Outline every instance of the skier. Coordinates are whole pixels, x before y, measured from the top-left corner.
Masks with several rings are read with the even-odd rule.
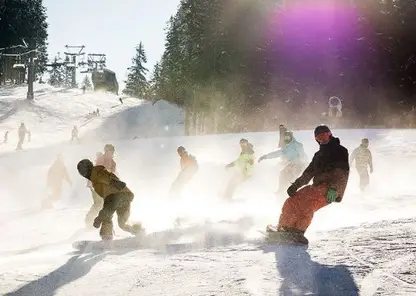
[[[72,130],[71,137],[71,142],[74,142],[75,139],[79,144],[78,132],[78,130],[77,126],[74,126]]]
[[[192,178],[198,170],[198,164],[195,157],[187,152],[183,146],[179,146],[177,149],[177,152],[180,157],[180,166],[181,170],[179,174],[174,182],[171,187],[171,193],[176,194],[180,194],[183,188]]]
[[[141,230],[141,224],[135,224],[131,225],[127,223],[130,215],[130,211],[131,203],[134,199],[134,195],[125,184],[114,174],[110,172],[102,165],[98,165],[94,166],[92,162],[87,159],[83,159],[77,164],[77,169],[81,176],[91,181],[93,187],[95,191],[103,200],[103,207],[93,221],[93,226],[96,228],[100,228],[100,235],[103,240],[113,240],[113,227],[112,218],[115,212],[117,212],[118,224],[121,229],[132,234],[138,234]]]
[[[96,153],[96,158],[95,165],[99,165],[103,166],[111,173],[116,174],[116,163],[113,158],[115,151],[115,147],[111,144],[106,144],[104,147],[104,154],[100,152]],[[103,200],[96,192],[91,181],[88,181],[87,186],[90,190],[92,195],[93,203],[85,218],[85,224],[87,228],[91,227],[93,220],[96,216],[103,206]]]
[[[8,141],[8,137],[9,131],[6,131],[4,135],[4,140],[3,142],[5,145]]]
[[[226,165],[226,169],[232,168],[236,168],[234,173],[228,184],[223,197],[225,199],[231,199],[237,187],[242,183],[251,177],[253,173],[253,168],[255,157],[253,146],[248,140],[243,138],[240,141],[241,152],[238,159]]]
[[[48,171],[47,180],[47,185],[50,190],[50,196],[42,202],[42,208],[51,208],[54,202],[60,200],[62,191],[63,181],[67,181],[70,186],[72,186],[72,182],[68,174],[67,169],[64,163],[62,154],[58,154],[56,159]]]
[[[368,166],[371,174],[373,172],[373,164],[371,151],[368,148],[369,144],[369,140],[366,138],[362,138],[360,146],[353,150],[350,159],[350,167],[355,159],[356,165],[356,169],[359,175],[360,179],[360,188],[362,192],[369,185],[369,181]]]
[[[307,157],[302,144],[295,139],[292,132],[286,131],[284,135],[284,146],[278,150],[262,156],[258,160],[259,163],[266,159],[271,159],[281,157],[284,161],[284,167],[281,171],[279,177],[279,188],[277,194],[281,194],[290,184],[291,181],[295,180],[301,173],[307,165]]]
[[[341,202],[348,181],[349,173],[348,150],[340,144],[340,140],[332,136],[330,129],[324,125],[320,125],[314,130],[315,139],[318,143],[320,147],[314,156],[311,162],[300,177],[287,189],[289,197],[284,203],[277,228],[270,225],[266,226],[271,240],[276,239],[282,241],[286,240],[303,244],[308,244],[308,240],[303,236],[312,221],[314,213],[323,207],[333,202]],[[313,179],[313,185],[307,185],[312,179]]]
[[[22,148],[23,143],[25,139],[26,133],[27,135],[27,130],[24,123],[22,122],[18,130],[18,135],[19,139],[16,150],[21,150]]]
[[[287,130],[287,128],[282,124],[280,124],[279,127],[279,141],[278,148],[280,148],[284,146],[284,137],[285,133]]]

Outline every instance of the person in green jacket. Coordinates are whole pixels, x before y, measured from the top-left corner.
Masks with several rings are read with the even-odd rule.
[[[229,182],[225,191],[223,198],[226,199],[231,199],[237,187],[252,176],[255,157],[253,146],[248,140],[243,138],[240,141],[241,152],[238,158],[234,161],[225,166],[228,170],[230,168],[235,168],[235,172]]]

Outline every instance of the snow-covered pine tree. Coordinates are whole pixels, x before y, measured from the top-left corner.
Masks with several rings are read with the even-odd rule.
[[[147,97],[147,93],[149,88],[149,83],[145,75],[149,70],[143,65],[147,63],[146,51],[145,53],[144,45],[141,41],[136,48],[136,52],[135,56],[132,60],[132,66],[128,68],[128,74],[125,87],[123,93],[132,97],[141,98],[145,99]]]

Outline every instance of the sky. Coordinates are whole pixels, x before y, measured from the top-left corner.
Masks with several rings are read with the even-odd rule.
[[[160,58],[164,51],[165,35],[164,30],[171,15],[174,15],[181,0],[57,0],[43,0],[43,4],[47,8],[49,41],[48,53],[52,59],[59,51],[63,57],[66,45],[85,45],[84,53],[105,53],[107,57],[107,68],[116,72],[118,80],[122,88],[126,79],[127,69],[131,64],[131,60],[135,53],[135,48],[141,40],[145,47],[148,59],[147,67],[150,73],[154,65]],[[82,76],[77,79],[82,80]]]

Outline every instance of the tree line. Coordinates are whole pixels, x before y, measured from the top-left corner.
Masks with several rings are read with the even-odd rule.
[[[416,25],[416,1],[408,0],[254,0],[249,1],[229,0],[181,0],[176,13],[167,21],[165,49],[162,57],[150,72],[146,67],[147,59],[144,45],[140,42],[136,48],[136,53],[129,68],[124,93],[130,96],[152,100],[164,99],[185,109],[188,134],[221,132],[274,130],[281,122],[296,128],[304,128],[326,120],[334,120],[321,116],[328,108],[328,99],[332,96],[338,96],[343,102],[343,117],[337,120],[339,125],[347,127],[369,125],[397,126],[412,125],[415,120],[416,54],[416,35],[412,33]],[[44,73],[47,58],[46,49],[47,32],[46,11],[41,0],[5,0],[0,2],[0,81],[18,77],[18,71],[13,69],[14,64],[27,62],[28,56],[6,57],[4,48],[21,45],[28,46],[14,48],[13,52],[24,52],[32,48],[38,49],[36,65],[38,74]],[[65,80],[62,73],[50,73],[53,80]]]
[[[47,60],[47,39],[48,35],[47,31],[48,25],[46,21],[46,10],[42,3],[42,0],[2,0],[0,3],[0,84],[2,84],[7,80],[11,80],[19,82],[24,82],[28,61],[31,55],[36,51],[36,57],[35,70],[38,76],[45,72]],[[23,68],[14,66],[22,64]]]
[[[298,128],[312,126],[325,119],[321,115],[328,107],[328,99],[335,95],[342,100],[344,108],[340,126],[385,125],[391,126],[397,119],[401,125],[413,122],[414,113],[416,78],[416,36],[413,31],[416,26],[416,2],[409,0],[318,0],[314,1],[298,0],[255,0],[249,1],[227,0],[182,0],[175,15],[171,17],[167,28],[165,50],[162,58],[154,68],[150,85],[150,94],[174,103],[186,109],[189,134],[209,132],[252,131],[274,129],[281,123],[287,123]]]

